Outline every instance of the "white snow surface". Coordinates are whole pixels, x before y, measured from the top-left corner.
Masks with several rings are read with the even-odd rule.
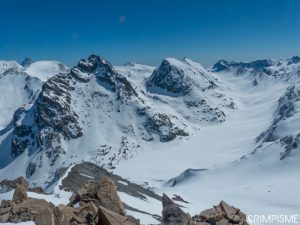
[[[264,143],[255,154],[251,153],[259,146],[255,138],[270,125],[273,119],[273,114],[277,107],[279,98],[283,95],[290,84],[267,77],[262,78],[258,86],[253,87],[251,76],[239,76],[229,73],[220,73],[216,75],[220,83],[226,85],[227,94],[235,98],[239,104],[238,109],[229,115],[224,123],[212,126],[203,127],[193,136],[186,140],[177,140],[171,143],[155,144],[147,150],[141,153],[134,158],[126,161],[122,161],[114,172],[134,182],[142,184],[146,183],[158,193],[166,193],[170,196],[177,194],[190,203],[183,209],[193,215],[216,204],[223,200],[239,208],[249,215],[289,215],[300,214],[300,198],[297,197],[300,183],[296,178],[300,168],[299,163],[300,155],[299,148],[293,151],[291,155],[284,160],[279,160],[282,147],[279,142]],[[281,123],[277,131],[282,135],[299,133],[298,118],[299,107],[297,103],[295,115]],[[196,169],[206,169],[198,172],[192,177],[187,178],[173,187],[167,186],[167,180],[176,177],[189,168]]]
[[[25,72],[29,74],[30,76],[39,78],[41,80],[44,82],[55,75],[59,74],[60,73],[67,73],[69,70],[70,69],[66,66],[56,61],[36,61],[38,62],[34,62],[27,68],[26,68]]]

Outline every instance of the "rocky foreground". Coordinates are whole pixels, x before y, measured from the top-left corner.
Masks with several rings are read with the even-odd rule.
[[[12,187],[15,185],[15,191],[12,200],[2,200],[0,208],[0,223],[7,222],[18,223],[28,221],[33,221],[38,225],[75,225],[79,224],[88,225],[139,225],[141,221],[131,216],[127,215],[122,202],[118,195],[114,182],[105,176],[99,180],[89,182],[85,185],[71,197],[69,205],[55,205],[42,199],[29,198],[27,194],[27,190],[39,192],[43,190],[37,189],[28,189],[28,184],[24,178],[17,178],[14,182],[6,181],[6,185]],[[233,207],[222,201],[218,205],[204,211],[192,217],[183,211],[180,206],[172,201],[165,193],[162,198],[162,204],[163,206],[161,224],[164,225],[231,225],[235,224],[242,225],[247,225],[246,219],[246,215],[238,209]]]

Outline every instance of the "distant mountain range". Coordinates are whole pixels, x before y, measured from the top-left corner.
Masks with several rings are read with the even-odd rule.
[[[132,63],[121,66],[113,66],[105,59],[97,55],[90,55],[87,59],[81,59],[73,69],[57,61],[33,61],[28,57],[20,64],[14,61],[0,61],[0,178],[27,177],[32,186],[49,187],[58,181],[58,173],[61,169],[85,161],[92,162],[149,188],[154,187],[159,191],[180,186],[182,196],[193,183],[208,185],[213,181],[206,181],[202,176],[214,179],[227,176],[224,171],[253,179],[258,165],[264,168],[258,177],[270,170],[281,170],[267,175],[272,182],[276,187],[276,174],[282,179],[286,178],[291,186],[291,194],[300,183],[289,180],[299,170],[300,118],[300,57],[296,56],[285,60],[259,60],[251,62],[229,62],[222,59],[209,68],[205,68],[198,63],[186,58],[182,60],[171,58],[163,59],[158,68]],[[237,180],[237,185],[242,184]]]

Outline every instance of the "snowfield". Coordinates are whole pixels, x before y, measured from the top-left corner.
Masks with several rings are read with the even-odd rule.
[[[102,58],[94,69],[93,57],[83,61],[71,70],[58,62],[35,62],[25,69],[14,62],[0,62],[0,87],[4,94],[0,98],[0,178],[11,178],[28,175],[30,184],[47,188],[49,195],[29,193],[30,197],[47,199],[55,204],[66,204],[72,193],[59,190],[62,179],[51,182],[58,168],[72,165],[84,161],[96,163],[132,182],[148,188],[161,195],[165,193],[170,196],[179,195],[189,203],[177,202],[185,207],[182,209],[192,215],[197,214],[223,200],[239,208],[248,215],[300,215],[299,179],[300,163],[300,122],[300,60],[296,57],[285,60],[261,60],[248,63],[220,61],[211,68],[207,69],[189,59],[178,60],[171,58],[165,59],[159,67],[155,67],[131,63],[121,66],[112,67]],[[23,117],[18,119],[18,123],[11,122],[15,111],[22,107],[26,108],[27,123],[31,123],[29,118],[36,118],[33,109],[40,106],[44,99],[37,97],[45,83],[47,90],[41,93],[66,107],[57,109],[50,101],[45,104],[46,111],[54,112],[54,117],[50,120],[61,121],[68,115],[74,116],[61,134],[50,126],[46,129],[35,126],[33,135],[38,138],[51,134],[58,135],[50,149],[42,149],[52,157],[42,157],[41,151],[34,151],[29,154],[26,150],[13,159],[10,152],[11,140],[17,126],[24,125]],[[119,191],[121,199],[127,204],[152,214],[161,215],[162,206],[158,200],[147,198],[143,200]],[[128,210],[127,213],[141,219],[142,224],[158,223],[152,216],[138,212]],[[30,162],[38,162],[39,170],[29,177],[27,172]],[[0,194],[0,199],[12,198],[12,192]],[[92,178],[92,176],[81,173],[84,177]],[[9,72],[4,72],[10,68],[14,68]]]

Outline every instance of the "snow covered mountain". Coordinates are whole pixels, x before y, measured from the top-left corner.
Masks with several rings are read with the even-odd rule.
[[[83,161],[92,162],[160,194],[166,192],[171,196],[180,195],[187,203],[182,203],[191,214],[200,213],[195,211],[216,203],[223,199],[241,207],[248,213],[257,213],[257,208],[264,208],[266,213],[277,212],[299,212],[300,201],[294,197],[300,185],[294,178],[299,170],[299,157],[300,131],[299,127],[300,85],[300,57],[295,57],[285,60],[259,60],[252,62],[228,62],[223,59],[208,69],[189,59],[178,60],[173,58],[165,58],[157,68],[133,63],[113,67],[108,61],[97,55],[92,55],[84,59],[71,69],[59,62],[26,60],[22,66],[13,61],[0,61],[0,87],[3,93],[0,98],[0,178],[14,178],[21,175],[26,176],[32,186],[41,186],[50,189],[58,182],[60,171]],[[283,197],[277,198],[279,193],[290,193]],[[132,197],[126,196],[131,201],[135,201]]]
[[[205,70],[201,65],[184,58],[182,62],[175,59],[166,59],[159,68],[152,73],[153,69],[146,68],[141,70],[139,74],[147,73],[144,80],[128,80],[135,66],[120,67],[120,73],[106,60],[96,55],[92,55],[85,59],[80,60],[78,64],[70,70],[65,66],[56,62],[35,62],[25,69],[19,67],[23,75],[40,82],[34,97],[26,107],[19,106],[14,108],[14,121],[2,137],[1,149],[5,149],[6,155],[1,155],[2,167],[4,171],[15,163],[21,164],[24,169],[22,172],[35,184],[45,184],[53,182],[53,176],[59,168],[84,160],[92,161],[112,169],[121,161],[130,158],[147,148],[153,143],[168,142],[178,138],[191,136],[204,124],[224,122],[226,116],[225,112],[232,110],[233,100],[225,95],[222,87],[218,87],[218,81],[213,75]],[[161,75],[166,60],[170,69],[165,72],[166,76],[179,76],[177,82],[191,82],[191,92],[185,96],[172,96],[148,91],[149,85]],[[121,74],[126,69],[127,73]]]

